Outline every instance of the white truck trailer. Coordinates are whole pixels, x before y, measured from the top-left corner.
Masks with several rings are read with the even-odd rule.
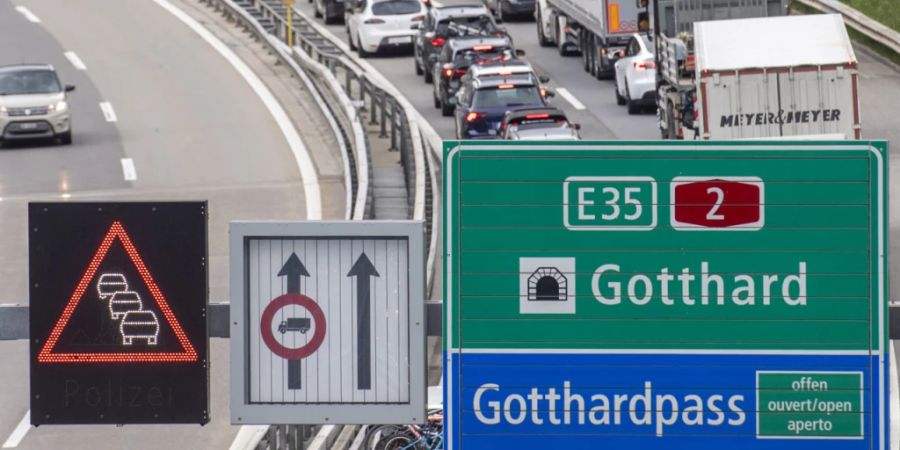
[[[614,74],[613,64],[620,56],[631,34],[638,32],[641,17],[648,28],[650,23],[648,7],[641,7],[641,0],[537,0],[535,13],[538,39],[542,46],[556,46],[561,56],[580,53],[582,58],[584,70],[599,78],[611,78]]]
[[[859,139],[861,134],[857,78],[857,61],[841,15],[833,14],[701,22],[694,25],[695,39],[696,70],[694,78],[697,85],[698,133],[700,139],[753,139],[779,137],[817,137]]]

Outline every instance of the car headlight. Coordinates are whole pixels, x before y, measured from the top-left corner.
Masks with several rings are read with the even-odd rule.
[[[55,104],[52,104],[48,106],[48,111],[52,113],[53,112],[61,112],[66,110],[68,106],[66,101],[62,100]]]
[[[6,116],[8,111],[7,107],[4,106],[0,106],[0,116]]]

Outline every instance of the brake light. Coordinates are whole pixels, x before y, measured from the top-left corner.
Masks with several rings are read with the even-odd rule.
[[[413,21],[423,21],[425,16],[423,15],[417,15],[419,16],[415,16],[410,20]]]
[[[498,86],[498,89],[509,89],[514,88],[514,85],[512,84],[502,84]]]
[[[528,114],[524,117],[527,119],[547,119],[550,117],[549,114]]]
[[[445,38],[441,37],[436,37],[431,40],[431,45],[434,47],[438,47],[443,46],[445,42]]]
[[[543,87],[540,88],[540,93],[541,97],[546,97],[547,95],[547,89]]]
[[[637,71],[643,71],[647,69],[655,69],[655,62],[651,60],[645,60],[647,61],[636,62],[635,61],[634,66]]]
[[[453,75],[454,71],[452,68],[445,68],[444,71],[444,76],[448,78],[449,78]]]
[[[364,24],[383,24],[386,22],[382,19],[378,18],[372,18],[365,21],[364,20]]]
[[[687,55],[685,63],[685,69],[691,71],[695,70],[695,56],[691,54],[692,55]]]
[[[497,73],[499,74],[497,75],[506,76],[512,75],[512,71],[502,71]]]
[[[473,47],[473,50],[478,51],[489,51],[493,49],[493,46],[491,45],[477,45]]]
[[[473,122],[479,118],[485,116],[485,113],[469,112],[466,116],[466,121],[470,123]]]

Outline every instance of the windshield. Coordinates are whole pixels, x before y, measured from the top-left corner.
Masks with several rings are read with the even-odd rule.
[[[436,34],[447,34],[451,29],[455,31],[457,35],[477,34],[486,33],[495,33],[497,29],[490,17],[486,15],[481,16],[461,17],[454,17],[440,21],[436,28]]]
[[[543,104],[543,102],[537,87],[533,86],[524,85],[511,88],[502,89],[498,88],[489,88],[476,90],[473,101],[473,107],[478,108],[502,108],[527,105]]]
[[[453,62],[458,67],[464,67],[473,64],[484,64],[492,62],[504,61],[513,59],[514,55],[512,50],[508,48],[492,47],[488,49],[477,50],[475,49],[469,49],[463,50],[457,53]]]
[[[56,93],[61,91],[60,85],[55,72],[48,70],[23,70],[19,71],[0,72],[0,95],[35,94],[41,94]]]
[[[412,14],[420,12],[421,8],[421,3],[417,0],[392,0],[390,1],[385,1],[372,4],[372,13],[376,15],[391,15]]]

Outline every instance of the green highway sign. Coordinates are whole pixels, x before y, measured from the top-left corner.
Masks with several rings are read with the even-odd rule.
[[[601,442],[614,448],[673,449],[733,445],[742,448],[883,448],[887,433],[886,296],[887,144],[883,142],[599,143],[473,142],[445,142],[445,374],[449,448],[595,448]]]

